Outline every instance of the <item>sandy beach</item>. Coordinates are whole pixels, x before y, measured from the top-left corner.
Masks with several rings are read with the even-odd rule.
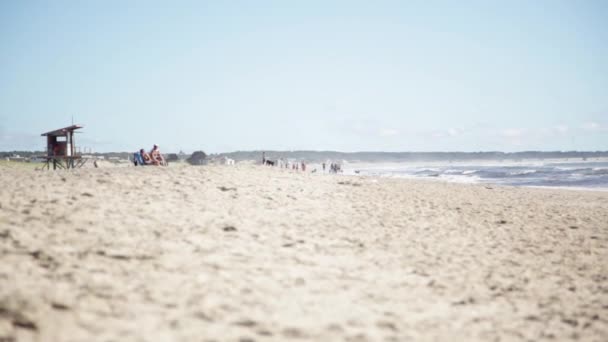
[[[275,341],[294,340],[327,341],[514,341],[563,340],[604,341],[608,340],[608,193],[602,192],[519,188],[366,177],[306,174],[275,168],[239,164],[235,166],[108,168],[42,172],[5,167],[0,168],[0,341]]]

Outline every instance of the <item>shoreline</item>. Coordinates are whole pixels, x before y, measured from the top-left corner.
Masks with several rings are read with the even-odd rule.
[[[438,177],[408,176],[377,175],[353,175],[349,174],[343,176],[366,177],[381,179],[393,179],[400,180],[398,179],[426,182],[433,182],[453,184],[470,185],[488,186],[512,188],[533,189],[559,190],[576,191],[604,192],[608,192],[608,187],[580,187],[558,186],[548,186],[526,185],[518,185],[504,184],[489,182],[483,182],[472,180],[468,182],[447,179]]]
[[[378,177],[423,180],[465,184],[476,184],[500,186],[511,186],[525,188],[548,188],[572,190],[608,191],[608,160],[594,160],[582,162],[569,162],[562,160],[529,160],[524,162],[516,163],[483,162],[441,163],[401,163],[349,164],[345,169],[347,175],[365,175]]]

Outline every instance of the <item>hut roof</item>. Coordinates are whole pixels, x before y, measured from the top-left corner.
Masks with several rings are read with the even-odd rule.
[[[68,132],[72,132],[83,127],[78,125],[70,125],[72,126],[65,127],[41,134],[41,136],[63,136],[67,135]]]

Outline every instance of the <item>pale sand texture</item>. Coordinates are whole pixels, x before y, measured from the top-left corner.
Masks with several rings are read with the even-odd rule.
[[[47,172],[0,168],[0,341],[156,341],[351,340],[355,341],[496,340],[608,340],[608,193],[495,187],[400,180],[314,175],[263,167],[237,165],[233,167],[116,168]]]

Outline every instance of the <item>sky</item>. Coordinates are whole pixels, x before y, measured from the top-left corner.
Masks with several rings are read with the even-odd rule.
[[[424,151],[608,150],[608,1],[526,1],[315,1],[95,1],[31,1],[0,1],[0,150],[43,150],[46,142],[39,134],[74,123],[84,125],[76,144],[97,152],[132,151],[158,144],[166,152],[203,150],[209,153],[249,150]]]

